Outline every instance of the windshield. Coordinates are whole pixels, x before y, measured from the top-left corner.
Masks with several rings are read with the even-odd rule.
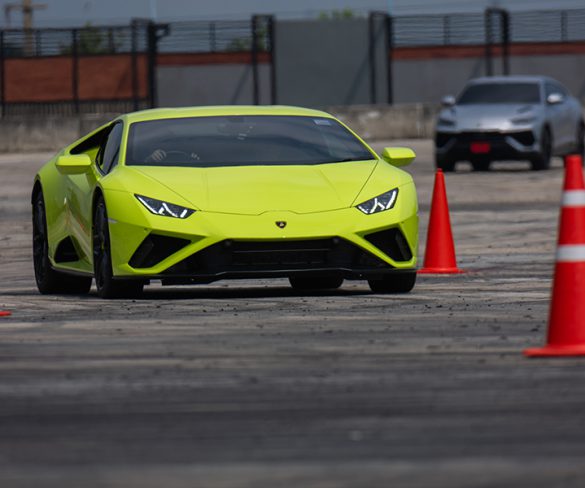
[[[538,83],[482,83],[468,86],[461,95],[457,103],[459,105],[484,104],[536,104],[540,102],[540,92]]]
[[[127,165],[179,166],[198,167],[268,165],[306,165],[374,159],[374,155],[354,136],[334,119],[315,117],[253,115],[255,116],[221,116],[166,119],[134,123],[130,127],[126,160]]]

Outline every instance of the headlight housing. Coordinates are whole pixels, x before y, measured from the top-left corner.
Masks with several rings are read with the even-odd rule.
[[[438,121],[438,125],[439,125],[447,127],[454,127],[456,123],[454,119],[450,119],[445,117],[439,117]]]
[[[182,219],[185,219],[194,213],[195,210],[174,204],[140,195],[134,195],[138,200],[147,210],[156,215],[164,216]]]
[[[398,193],[398,187],[391,190],[371,199],[364,202],[358,205],[357,204],[357,208],[365,214],[369,215],[383,211],[393,208],[396,202]]]

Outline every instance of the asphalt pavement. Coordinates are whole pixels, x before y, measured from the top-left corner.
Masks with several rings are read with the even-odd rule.
[[[292,291],[285,280],[237,281],[192,287],[149,287],[141,300],[104,301],[96,297],[41,296],[35,289],[32,267],[29,196],[34,172],[50,154],[0,155],[0,309],[12,310],[12,317],[0,317],[0,487],[35,487],[222,487],[580,487],[585,486],[585,359],[524,359],[522,349],[543,343],[546,331],[562,176],[560,159],[546,172],[530,172],[526,163],[499,163],[489,173],[473,173],[467,167],[446,177],[458,262],[467,273],[449,276],[421,275],[413,292],[403,296],[373,295],[365,282],[346,282],[339,291],[303,295]],[[421,256],[423,256],[434,172],[431,141],[393,141],[414,148],[419,158],[408,168],[417,183],[421,213]]]

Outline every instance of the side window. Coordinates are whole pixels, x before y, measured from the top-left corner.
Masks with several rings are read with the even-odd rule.
[[[123,123],[116,123],[110,131],[104,144],[100,149],[97,163],[103,173],[108,173],[118,162],[118,158],[120,150],[122,137],[123,127]]]

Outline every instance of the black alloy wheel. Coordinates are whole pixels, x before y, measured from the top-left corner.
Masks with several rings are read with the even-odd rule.
[[[437,169],[440,169],[444,172],[451,172],[455,171],[455,167],[456,163],[455,161],[447,157],[441,156],[435,154],[435,165]]]
[[[34,197],[33,201],[32,216],[33,238],[33,261],[36,284],[40,293],[45,294],[87,294],[91,288],[92,278],[83,276],[76,276],[57,271],[52,268],[49,256],[47,227],[44,197],[42,191],[38,191]]]
[[[144,282],[140,280],[114,279],[112,269],[110,239],[107,212],[104,200],[100,197],[97,202],[94,212],[93,227],[93,250],[94,274],[96,285],[98,295],[103,298],[130,298],[139,296],[143,290]]]
[[[471,159],[471,164],[473,168],[474,171],[479,172],[484,172],[489,171],[490,167],[491,161],[486,159],[481,158]]]
[[[546,170],[550,168],[550,166],[552,155],[552,149],[553,145],[550,130],[544,129],[541,137],[540,148],[540,153],[531,160],[531,164],[532,170],[537,171]]]
[[[368,283],[372,292],[381,294],[404,293],[408,293],[413,289],[416,282],[417,274],[415,270],[412,272],[388,275],[380,279],[376,279],[368,280]]]

